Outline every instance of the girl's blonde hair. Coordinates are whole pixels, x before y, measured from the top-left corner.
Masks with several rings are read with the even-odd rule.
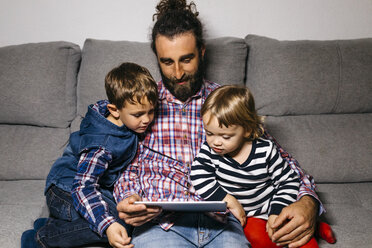
[[[264,132],[263,123],[263,117],[257,115],[257,113],[253,96],[248,88],[243,86],[225,85],[213,91],[207,98],[201,109],[202,116],[209,112],[211,116],[216,117],[221,128],[223,124],[226,127],[233,125],[241,125],[245,130],[251,134],[248,138],[250,140],[256,139],[262,136]]]

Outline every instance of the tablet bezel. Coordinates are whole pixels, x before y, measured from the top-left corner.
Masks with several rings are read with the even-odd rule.
[[[183,202],[177,201],[137,201],[133,204],[143,204],[149,207],[161,207],[163,210],[170,211],[195,212],[225,212],[227,208],[226,207],[226,202],[222,201],[187,201]]]

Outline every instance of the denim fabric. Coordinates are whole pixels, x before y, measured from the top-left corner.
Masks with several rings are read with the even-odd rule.
[[[46,197],[47,203],[50,213],[50,217],[47,222],[37,233],[37,240],[42,247],[72,247],[90,244],[101,243],[107,243],[108,241],[106,236],[102,237],[92,231],[87,220],[83,217],[74,209],[70,193],[64,191],[53,185],[47,190]],[[118,218],[118,213],[116,209],[116,204],[110,191],[106,190],[101,190],[102,196],[104,200],[108,204],[110,213],[117,218],[118,222],[126,228],[129,235],[132,228]]]
[[[112,160],[103,175],[101,175],[98,184],[102,187],[111,188],[119,177],[124,169],[133,158],[137,150],[138,138],[135,133],[124,125],[119,127],[105,118],[108,113],[107,106],[108,100],[101,100],[94,105],[90,105],[86,115],[82,121],[80,126],[80,130],[71,134],[68,145],[64,151],[62,156],[55,161],[47,177],[45,191],[46,192],[52,184],[56,185],[60,188],[66,191],[70,192],[77,172],[77,167],[81,152],[92,149],[104,148],[112,155]]]
[[[228,247],[235,248],[244,248],[251,247],[244,235],[243,230],[238,220],[230,214],[227,223],[221,223],[201,213],[186,213],[179,217],[173,226],[167,231],[161,228],[158,224],[150,222],[138,227],[133,228],[132,242],[136,248],[180,247],[191,248],[189,247],[218,248],[224,248]]]

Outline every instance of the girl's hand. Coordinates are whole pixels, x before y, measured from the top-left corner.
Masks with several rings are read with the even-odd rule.
[[[227,203],[227,207],[231,212],[240,222],[242,226],[245,226],[246,222],[246,214],[242,206],[234,196],[227,194],[223,200]]]
[[[134,247],[134,245],[129,243],[131,239],[128,235],[126,229],[120,224],[116,222],[112,224],[106,229],[106,232],[109,242],[110,245],[115,248],[130,248]]]
[[[268,234],[270,238],[270,240],[272,236],[276,230],[277,229],[273,229],[272,226],[278,216],[279,215],[270,215],[266,224],[266,231]]]

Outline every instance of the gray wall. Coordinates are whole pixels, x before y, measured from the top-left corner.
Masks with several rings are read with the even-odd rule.
[[[200,13],[200,17],[204,22],[208,37],[230,36],[243,37],[249,33],[267,36],[280,39],[346,39],[366,37],[372,37],[372,0],[194,0]],[[148,41],[148,36],[152,22],[152,16],[157,0],[17,0],[0,0],[0,46],[32,42],[66,40],[82,45],[86,38],[121,40]]]

